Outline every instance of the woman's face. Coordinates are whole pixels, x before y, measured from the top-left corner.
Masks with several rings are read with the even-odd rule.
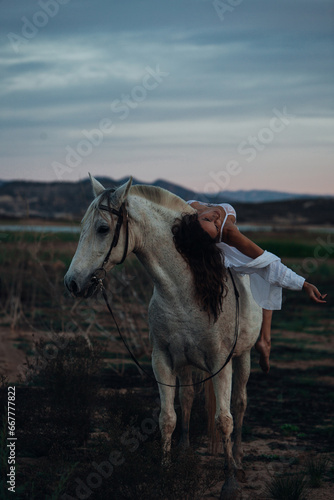
[[[198,219],[201,226],[213,239],[219,240],[222,223],[221,215],[219,211],[213,208],[209,208],[203,212],[199,214]]]

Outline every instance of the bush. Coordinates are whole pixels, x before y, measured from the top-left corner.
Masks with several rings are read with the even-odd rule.
[[[292,475],[290,476],[277,476],[272,478],[271,482],[267,482],[265,486],[265,490],[267,495],[268,500],[306,500],[306,482],[304,476],[300,475]]]
[[[321,486],[323,478],[327,471],[328,465],[328,461],[326,457],[320,457],[310,457],[306,463],[306,468],[305,473],[308,478],[308,483],[311,488],[318,488]]]
[[[27,361],[30,374],[30,383],[35,387],[22,387],[20,411],[22,420],[28,415],[31,422],[21,438],[21,446],[25,447],[30,456],[37,456],[48,454],[55,443],[67,449],[82,444],[87,438],[89,434],[91,417],[95,410],[98,382],[97,376],[100,372],[100,352],[89,348],[83,337],[75,340],[70,340],[64,348],[57,351],[52,359],[43,359],[43,366],[40,367],[41,357],[34,361]],[[48,348],[45,340],[40,340],[36,345],[37,356]],[[25,427],[25,421],[18,428]]]

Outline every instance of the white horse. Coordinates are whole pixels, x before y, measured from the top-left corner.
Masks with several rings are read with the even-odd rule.
[[[194,392],[192,381],[192,368],[199,369],[210,375],[216,373],[224,363],[231,351],[234,342],[236,323],[236,299],[230,275],[227,282],[228,292],[223,301],[223,311],[216,322],[210,321],[207,313],[202,310],[196,301],[192,274],[185,261],[175,247],[171,230],[176,218],[185,213],[195,213],[194,209],[180,198],[163,189],[149,186],[131,186],[132,179],[114,191],[106,190],[96,179],[91,178],[95,198],[83,218],[81,234],[77,249],[65,278],[66,287],[76,296],[88,296],[96,287],[96,269],[103,267],[107,272],[133,251],[149,273],[154,283],[154,290],[149,306],[149,327],[152,346],[152,364],[156,380],[170,385],[159,385],[161,408],[159,420],[164,456],[169,456],[172,434],[176,425],[176,415],[174,405],[176,376],[180,383],[180,399],[182,410],[182,441],[186,446],[189,442],[189,422]],[[235,435],[233,450],[231,439],[233,420],[230,410],[232,381],[232,360],[212,379],[216,403],[215,422],[222,435],[225,459],[225,483],[220,497],[226,499],[239,498],[240,490],[236,476],[243,456],[241,438],[242,423],[247,402],[246,386],[250,371],[250,351],[259,336],[262,314],[251,295],[248,277],[235,277],[240,296],[240,310],[238,338],[233,355],[233,402]],[[119,216],[121,212],[127,218],[123,221]],[[115,241],[115,232],[119,233]],[[128,235],[126,228],[128,222]]]

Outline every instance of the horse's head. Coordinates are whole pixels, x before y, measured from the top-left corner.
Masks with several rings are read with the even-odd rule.
[[[103,278],[106,272],[125,259],[127,253],[133,249],[128,249],[128,227],[126,201],[132,182],[132,178],[125,184],[114,190],[105,189],[97,180],[90,176],[94,195],[95,198],[89,207],[82,221],[82,226],[80,238],[76,252],[73,258],[69,269],[64,278],[65,285],[73,295],[88,297],[96,290],[99,278]]]

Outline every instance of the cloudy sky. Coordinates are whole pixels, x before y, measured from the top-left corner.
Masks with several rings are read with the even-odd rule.
[[[86,177],[88,172],[118,179],[130,174],[145,182],[166,179],[199,191],[250,189],[268,189],[302,193],[334,194],[333,143],[334,24],[332,0],[40,0],[0,0],[1,20],[0,72],[1,76],[0,152],[1,156],[0,179],[56,180],[75,181]]]

